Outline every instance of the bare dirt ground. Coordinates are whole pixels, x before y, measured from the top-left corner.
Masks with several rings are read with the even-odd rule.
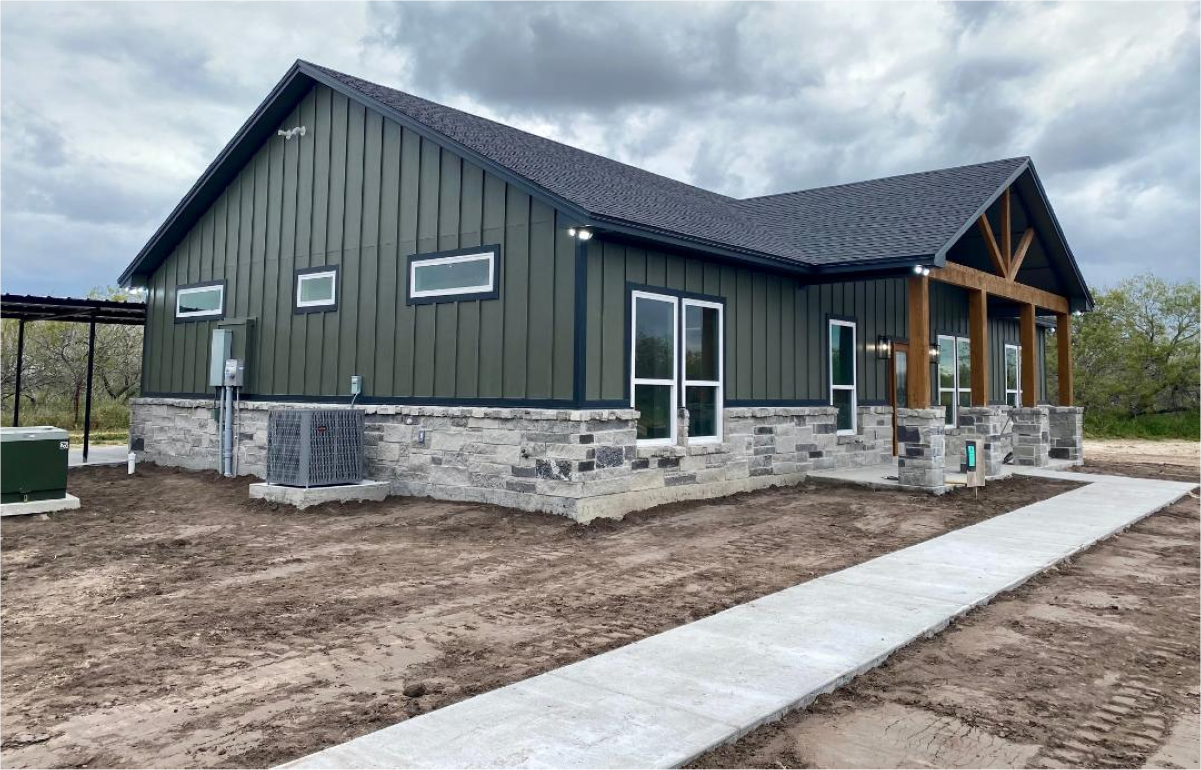
[[[286,761],[478,693],[502,686],[1060,492],[1075,485],[1020,478],[988,486],[977,501],[964,491],[942,497],[814,485],[676,506],[583,527],[554,516],[518,513],[491,507],[402,498],[351,507],[330,506],[298,512],[247,499],[247,481],[145,466],[130,480],[122,467],[73,469],[69,483],[85,507],[75,512],[3,521],[0,533],[0,654],[0,756],[5,766],[264,766]]]
[[[1197,481],[1201,475],[1201,443],[1175,440],[1153,441],[1137,440],[1085,440],[1086,465],[1080,470],[1087,472],[1109,473],[1116,475],[1128,475],[1169,480]]]
[[[698,760],[694,767],[1197,767],[1201,764],[1199,687],[1200,509],[1195,497],[1180,502],[973,613],[938,637],[913,645],[842,690],[819,699],[809,710],[792,714]],[[1086,471],[1197,480],[1195,443],[1191,465],[1161,462],[1163,455],[1087,452]]]

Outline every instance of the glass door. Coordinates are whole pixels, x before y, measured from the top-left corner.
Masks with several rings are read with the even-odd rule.
[[[893,410],[892,420],[893,430],[893,444],[894,456],[898,450],[897,431],[897,409],[907,408],[907,391],[908,345],[904,343],[894,343],[890,372],[890,399]]]

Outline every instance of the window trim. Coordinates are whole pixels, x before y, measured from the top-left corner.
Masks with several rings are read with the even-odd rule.
[[[338,310],[339,269],[337,265],[322,266],[298,269],[295,271],[294,290],[294,312],[298,314],[317,312],[326,312]],[[333,279],[333,294],[329,300],[301,301],[301,286],[305,280],[309,280],[328,276]]]
[[[180,323],[219,320],[223,319],[225,314],[226,280],[215,280],[190,284],[175,286],[174,321]],[[217,311],[193,311],[180,313],[180,300],[183,296],[214,288],[220,289],[220,305]]]
[[[1021,406],[1021,368],[1022,364],[1021,353],[1021,346],[1008,343],[1004,344],[1003,365],[1003,381],[1005,396],[1005,403],[1016,408]],[[1012,389],[1008,388],[1008,352],[1012,348],[1015,352],[1015,382],[1016,388]],[[1016,399],[1011,403],[1009,399],[1010,394],[1014,394]]]
[[[499,289],[501,265],[501,247],[497,244],[420,254],[413,254],[408,257],[405,288],[406,296],[406,304],[411,305],[494,299],[499,298]],[[480,260],[487,257],[489,261],[489,279],[487,284],[461,288],[418,291],[414,289],[417,268],[424,265],[451,264]]]
[[[630,404],[632,409],[636,407],[636,386],[644,385],[671,386],[670,396],[671,412],[669,419],[670,436],[666,438],[656,439],[636,439],[636,445],[640,447],[671,446],[678,441],[678,421],[676,413],[679,404],[680,358],[680,298],[671,295],[655,293],[651,291],[635,290],[630,292],[630,323],[628,336],[630,351]],[[637,348],[635,339],[639,298],[670,303],[672,307],[673,352],[671,357],[673,372],[670,380],[658,378],[639,378],[636,373],[636,358]]]
[[[714,309],[718,312],[717,326],[718,330],[717,361],[718,380],[692,380],[688,378],[686,365],[680,367],[681,380],[680,405],[686,407],[688,387],[707,387],[715,390],[715,433],[711,436],[701,436],[694,438],[691,433],[691,419],[688,444],[718,444],[724,442],[724,379],[725,369],[724,346],[724,303],[682,296],[679,317],[679,324],[682,331],[686,322],[686,308],[692,306]],[[686,354],[686,339],[684,344],[680,346],[678,358],[683,361]]]
[[[826,340],[827,376],[829,391],[829,405],[834,407],[834,391],[839,390],[845,390],[851,392],[851,425],[849,429],[836,430],[836,435],[855,435],[857,431],[857,410],[858,406],[857,391],[857,321],[842,318],[828,317]],[[849,327],[852,331],[852,347],[851,351],[852,371],[852,381],[850,385],[835,385],[833,381],[833,357],[831,353],[831,331],[833,326],[840,326]],[[838,425],[836,416],[835,425]]]

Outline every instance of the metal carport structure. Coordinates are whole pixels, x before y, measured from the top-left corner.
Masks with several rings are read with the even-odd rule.
[[[18,333],[14,392],[13,425],[19,427],[21,386],[24,346],[24,328],[27,321],[62,321],[89,324],[88,358],[86,382],[83,445],[83,459],[86,464],[89,451],[96,328],[97,324],[129,325],[144,326],[146,318],[146,303],[84,298],[85,299],[9,294],[0,295],[0,318],[18,319]]]

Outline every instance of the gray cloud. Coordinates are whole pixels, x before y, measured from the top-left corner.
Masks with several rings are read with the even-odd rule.
[[[748,196],[1017,155],[1032,155],[1088,280],[1101,286],[1148,267],[1169,277],[1195,279],[1198,273],[1201,97],[1197,4],[879,4],[367,3],[87,4],[0,5],[0,110],[4,139],[0,152],[0,245],[4,290],[77,294],[112,281],[296,57],[317,61],[730,195]]]

